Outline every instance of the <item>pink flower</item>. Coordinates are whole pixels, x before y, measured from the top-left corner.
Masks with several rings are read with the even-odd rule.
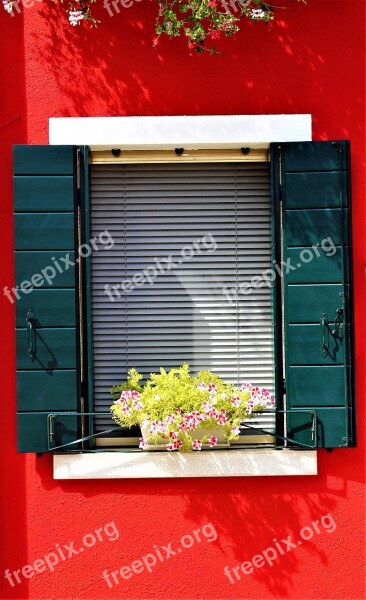
[[[197,387],[200,390],[205,391],[208,389],[208,385],[207,387],[205,383],[200,382]],[[192,44],[194,48],[195,44],[192,42],[191,42],[188,44],[190,48],[190,44]]]
[[[249,383],[243,383],[241,389],[244,391],[251,391],[252,387],[253,386]]]
[[[231,433],[236,436],[240,434],[240,427],[238,426],[231,428]]]
[[[216,0],[210,0],[208,4],[208,7],[212,8],[216,8],[217,7],[217,3]]]
[[[170,431],[169,435],[171,439],[175,441],[176,440],[178,439],[178,434],[176,432],[172,431]]]
[[[210,447],[214,447],[217,443],[217,437],[213,436],[211,436],[211,437],[208,441],[208,443]]]
[[[235,407],[239,407],[240,405],[241,400],[239,396],[236,395],[235,397],[234,395],[231,401],[232,405]]]
[[[273,405],[275,404],[275,400],[274,396],[271,396],[270,399],[270,404]]]
[[[221,409],[221,413],[218,415],[217,419],[218,423],[222,425],[226,423],[227,421],[226,411],[223,409]]]
[[[177,440],[171,442],[166,445],[166,450],[169,451],[173,451],[178,450],[182,447],[183,443],[181,440],[177,439]]]
[[[145,449],[148,445],[148,441],[144,438],[143,437],[139,439],[139,448]]]
[[[216,30],[210,30],[210,32],[209,32],[212,39],[219,39],[221,35],[220,31]]]
[[[202,448],[202,442],[200,440],[196,439],[192,441],[192,449],[195,450],[201,450]]]
[[[257,19],[261,19],[265,18],[266,12],[261,9],[252,9],[251,14],[252,14],[252,18]]]
[[[216,393],[217,392],[217,388],[215,384],[210,384],[208,387],[208,391],[212,393]]]
[[[165,421],[167,424],[171,424],[174,423],[175,419],[175,418],[174,414],[168,414],[165,419]]]
[[[211,404],[206,401],[204,401],[202,405],[203,410],[206,414],[207,413],[211,411],[213,407],[212,404]]]
[[[143,407],[141,402],[137,401],[133,401],[133,408],[135,408],[137,410],[142,410]]]
[[[212,408],[211,409],[207,414],[207,417],[212,418],[216,418],[218,417],[218,413],[216,409]]]
[[[159,434],[159,433],[163,435],[166,433],[167,428],[166,423],[163,422],[158,420],[156,420],[152,422],[149,432],[153,435],[155,434]]]

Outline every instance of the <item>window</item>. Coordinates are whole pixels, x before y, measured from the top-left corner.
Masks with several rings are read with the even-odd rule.
[[[237,151],[239,162],[199,163],[92,164],[91,169],[91,236],[98,238],[107,230],[113,239],[113,248],[91,254],[92,283],[91,287],[94,363],[94,408],[108,413],[111,402],[110,388],[117,382],[125,380],[128,369],[134,367],[147,377],[161,366],[169,370],[187,361],[195,375],[201,369],[209,369],[237,385],[249,380],[274,392],[274,332],[272,314],[272,289],[263,282],[261,287],[245,294],[239,292],[239,284],[252,279],[271,267],[270,175],[268,162],[244,162],[242,153]],[[269,414],[250,421],[273,433],[275,418]],[[96,416],[95,431],[109,430],[114,423],[107,416]]]
[[[18,440],[19,451],[40,452],[84,438],[104,426],[104,421],[78,415],[106,407],[106,391],[127,366],[137,366],[136,359],[148,370],[169,358],[177,365],[186,361],[197,367],[215,368],[229,378],[263,376],[261,383],[275,386],[278,411],[276,433],[279,443],[283,436],[308,447],[316,443],[327,448],[354,445],[351,265],[350,247],[349,146],[347,142],[296,142],[271,145],[270,177],[267,163],[230,162],[184,165],[92,166],[90,173],[87,147],[60,146],[16,146],[14,150],[16,251],[16,280],[20,288],[8,293],[17,299]],[[179,270],[160,275],[157,287],[139,288],[112,303],[102,287],[115,284],[149,265],[157,253],[191,244],[192,230],[202,237],[200,222],[209,223],[219,237],[218,252],[182,264]],[[226,313],[223,306],[222,283],[232,281],[236,289],[245,278],[266,272],[272,286],[262,285],[247,296],[239,290]],[[115,227],[116,244],[106,262],[102,252],[79,258],[76,250],[98,233]],[[174,193],[175,204],[151,197],[157,185]],[[229,315],[227,333],[216,348],[216,336],[222,336],[222,314]],[[177,326],[166,325],[162,337],[159,331],[167,309]],[[248,205],[245,189],[254,184]],[[206,193],[210,199],[209,209],[204,206]],[[150,218],[141,221],[139,209]],[[184,189],[184,211],[179,199]],[[256,234],[251,235],[249,224],[254,224]],[[251,318],[258,311],[261,323]],[[161,336],[167,346],[160,347]],[[180,330],[178,318],[185,323]]]

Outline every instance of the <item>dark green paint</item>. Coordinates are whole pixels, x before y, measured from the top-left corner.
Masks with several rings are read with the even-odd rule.
[[[76,332],[75,328],[51,328],[39,329],[35,328],[35,358],[32,362],[28,355],[28,347],[27,332],[25,328],[16,330],[17,358],[17,368],[21,370],[38,370],[51,371],[61,369],[74,369],[76,366],[76,345],[75,347]]]
[[[93,345],[92,322],[93,324],[91,293],[92,280],[91,279],[91,258],[89,255],[83,262],[83,288],[84,310],[86,317],[84,343],[85,350],[84,357],[85,370],[83,376],[84,385],[85,411],[93,412],[94,408],[93,401],[94,393],[94,370]],[[80,146],[81,179],[82,234],[83,243],[91,239],[91,226],[90,219],[91,215],[90,196],[90,173],[89,150],[89,146]],[[90,415],[89,418],[85,417],[84,424],[85,429],[88,435],[92,435],[94,431],[94,417]],[[95,447],[95,437],[88,442],[88,448]]]
[[[291,358],[291,365],[324,365],[343,364],[345,359],[344,350],[344,336],[334,337],[329,330],[329,353],[324,358],[320,341],[321,337],[320,316],[319,317],[319,324],[307,324],[297,325],[289,324],[287,328],[286,345],[288,354]]]
[[[314,407],[316,411],[318,431],[317,447],[333,448],[349,446],[352,440],[348,438],[348,424],[349,418],[348,411],[344,408],[322,408]],[[311,424],[310,417],[301,413],[292,413],[288,420],[288,436],[298,442],[314,446],[315,441],[312,437],[311,432]]]
[[[48,416],[51,411],[49,409],[45,412],[28,412],[18,413],[18,452],[47,452],[49,447],[49,442],[47,432],[48,420]],[[79,437],[77,416],[67,415],[61,416],[57,416],[55,431],[55,438],[50,447],[58,446],[77,440]],[[71,449],[77,449],[77,446],[73,445]]]
[[[339,185],[339,174],[336,170],[335,172],[312,172],[288,173],[286,177],[286,203],[288,209],[296,209],[329,207],[340,208]]]
[[[290,366],[289,373],[288,390],[293,408],[312,407],[329,407],[333,406],[344,407],[345,401],[344,370],[343,364],[329,369],[324,369],[323,366]]]
[[[289,265],[284,267],[284,316],[286,399],[286,409],[291,410],[302,408],[316,410],[319,430],[318,446],[330,447],[354,445],[352,408],[353,404],[353,352],[351,264],[351,253],[348,245],[350,237],[349,224],[349,146],[348,142],[304,142],[278,145],[272,148],[274,163],[281,169],[282,185],[283,260]],[[287,415],[288,435],[297,441],[311,445],[311,423],[302,413]],[[338,336],[334,335],[336,311],[343,308],[345,321]],[[323,312],[326,318],[323,326],[320,320]]]
[[[18,449],[22,452],[44,452],[48,450],[47,419],[49,413],[55,411],[80,412],[79,398],[78,333],[78,296],[76,288],[76,270],[73,264],[76,239],[75,223],[76,191],[76,153],[74,147],[26,146],[16,146],[14,150],[15,244],[16,283],[19,287],[16,311],[18,434]],[[78,418],[63,415],[58,432],[58,442],[63,443],[77,438]],[[33,361],[28,353],[32,339],[35,352]],[[27,315],[31,315],[27,330]]]
[[[30,371],[22,371],[18,370],[17,387],[18,410],[23,412],[40,411],[71,411],[75,409],[75,405],[77,394],[77,374],[76,370]]]
[[[35,282],[41,288],[70,288],[75,289],[75,267],[69,264],[75,262],[75,253],[72,251],[68,252],[64,251],[49,251],[15,251],[15,279],[18,286],[25,281],[31,281],[32,277],[37,274],[41,276],[43,281],[36,277]],[[44,275],[41,274],[44,269],[49,278],[45,279]],[[21,298],[27,296],[22,292],[18,292]]]
[[[285,223],[286,231],[287,246],[311,246],[316,243],[320,244],[325,238],[330,238],[335,246],[340,245],[342,240],[341,215],[341,209],[329,208],[324,208],[317,210],[312,209],[294,210],[287,210]]]
[[[325,251],[318,247],[319,256],[316,256],[314,249],[308,248],[287,248],[286,261],[287,267],[285,264],[282,269],[288,285],[301,283],[312,284],[320,284],[325,282],[332,284],[340,283],[342,281],[343,263],[343,257],[341,249],[329,243],[324,244]],[[304,262],[303,257],[305,256],[307,260],[311,253],[313,256],[312,260],[308,262]]]
[[[75,155],[75,147],[71,146],[50,146],[46,145],[42,146],[33,145],[15,145],[13,151],[14,175],[54,175],[58,176],[65,175],[74,175],[76,162]]]
[[[350,144],[346,141],[338,142],[294,142],[281,144],[284,151],[283,156],[283,170],[286,174],[290,172],[307,172],[334,171],[339,172],[340,164],[339,148],[340,144],[344,150],[341,161],[342,165],[342,169],[347,169],[349,162],[347,154],[348,149],[346,145]]]
[[[14,212],[63,212],[73,212],[74,206],[74,178],[71,176],[62,176],[58,177],[50,176],[18,176],[14,178]]]
[[[73,289],[39,289],[33,288],[28,295],[20,292],[22,299],[16,303],[16,325],[18,328],[25,327],[26,317],[29,310],[33,311],[36,321],[36,328],[53,327],[75,327],[76,323],[75,306],[75,293]]]
[[[314,323],[314,316],[319,310],[319,306],[326,307],[329,313],[329,317],[334,317],[338,308],[344,304],[340,295],[343,289],[342,284],[324,285],[288,285],[287,308],[287,315],[288,323]]]
[[[74,213],[17,213],[14,215],[15,237],[15,249],[18,250],[74,250]]]

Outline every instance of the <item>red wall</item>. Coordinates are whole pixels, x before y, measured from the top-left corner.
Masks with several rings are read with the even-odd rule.
[[[0,147],[1,207],[1,287],[13,284],[11,166],[12,143],[47,143],[49,116],[85,116],[268,113],[313,113],[313,139],[351,138],[353,167],[356,345],[359,448],[320,452],[318,477],[242,478],[133,481],[123,480],[60,482],[52,480],[52,456],[16,455],[15,446],[14,314],[11,304],[1,295],[1,350],[2,512],[2,565],[0,571],[1,598],[78,599],[110,598],[159,600],[299,598],[314,599],[360,599],[366,597],[361,565],[364,559],[365,309],[366,220],[364,130],[364,0],[308,0],[308,5],[278,1],[288,9],[278,11],[279,19],[272,29],[244,24],[240,35],[224,44],[225,57],[189,56],[183,41],[161,42],[156,50],[152,46],[155,1],[143,0],[112,18],[101,7],[96,11],[103,24],[93,31],[70,27],[49,0],[12,17],[0,9],[1,87]],[[155,566],[153,573],[136,574],[111,589],[101,577],[103,569],[115,570],[152,551],[154,545],[177,545],[181,537],[211,521],[219,536],[213,543],[201,543]],[[114,520],[120,534],[118,541],[105,541],[57,565],[54,572],[39,574],[12,587],[3,577],[4,569],[16,570],[54,550],[56,544],[80,543],[83,536]],[[279,539],[298,535],[300,529],[330,512],[337,526],[331,534],[325,531],[263,567],[231,584],[222,571],[252,558]]]

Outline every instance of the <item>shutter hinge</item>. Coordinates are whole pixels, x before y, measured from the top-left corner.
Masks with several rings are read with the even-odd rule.
[[[78,146],[77,151],[77,167],[76,176],[77,190],[80,191],[81,187],[81,156],[80,149]],[[79,200],[79,194],[78,196],[78,202]]]
[[[282,146],[280,145],[278,145],[278,180],[279,184],[280,200],[282,203]]]

